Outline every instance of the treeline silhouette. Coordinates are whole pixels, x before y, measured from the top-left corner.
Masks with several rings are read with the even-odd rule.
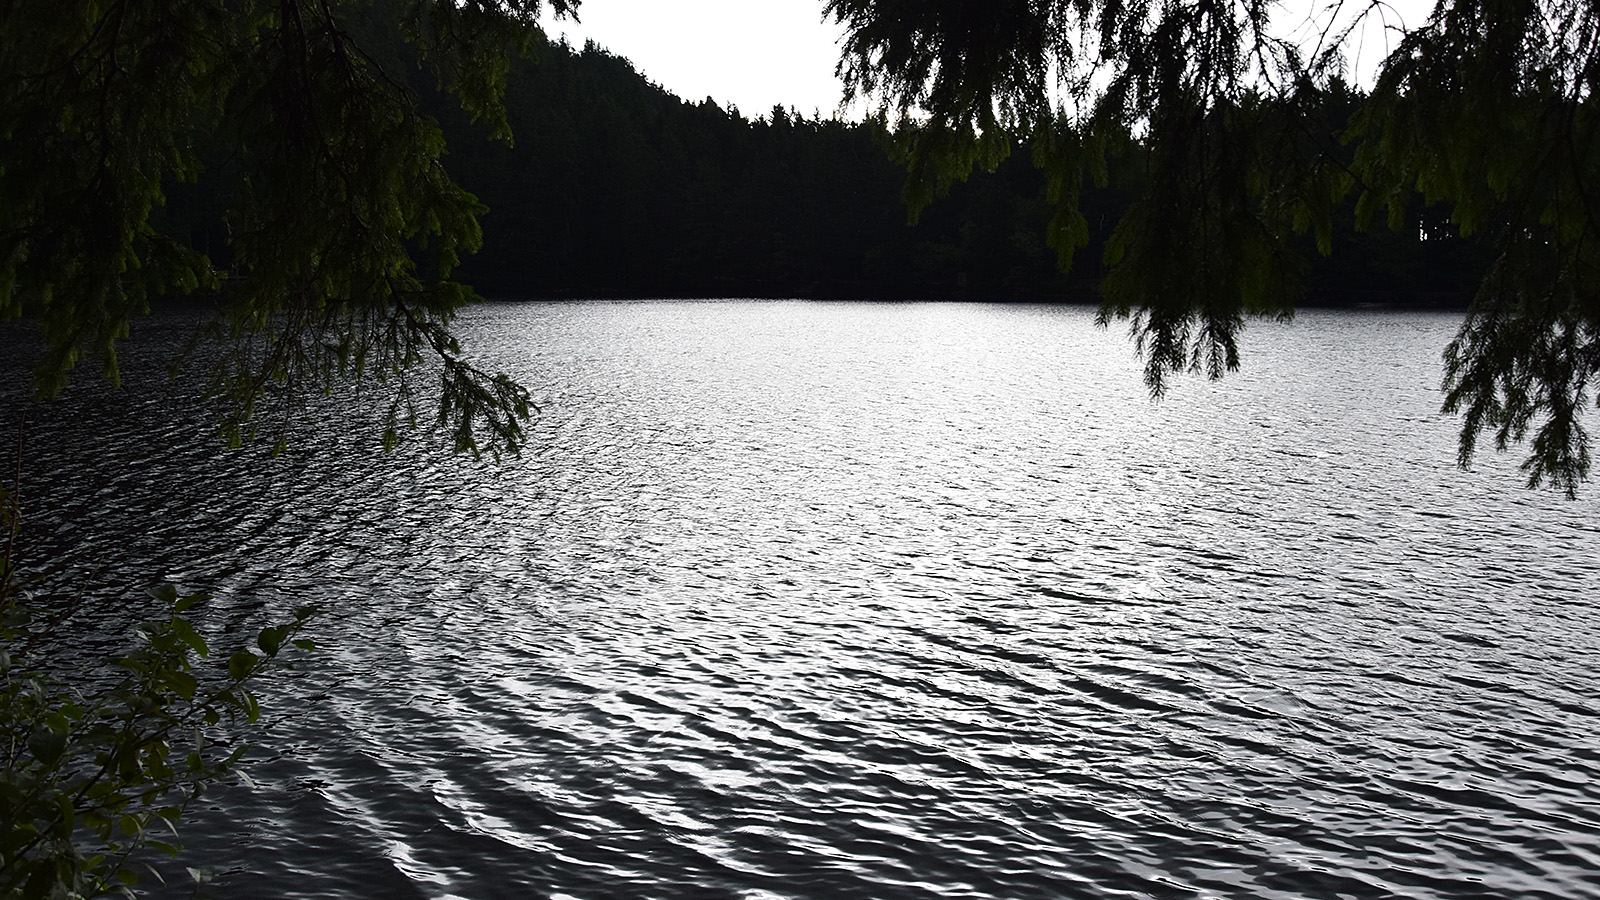
[[[506,102],[516,144],[494,143],[442,98],[429,102],[447,132],[450,172],[491,208],[483,218],[485,246],[459,273],[488,297],[767,296],[870,299],[1095,300],[1103,241],[1141,188],[1137,155],[1117,160],[1107,187],[1087,189],[1083,206],[1093,237],[1066,276],[1043,238],[1052,212],[1026,150],[1015,152],[994,173],[974,175],[908,225],[900,191],[905,178],[871,125],[812,118],[778,107],[752,119],[707,99],[688,103],[647,80],[629,62],[590,43],[580,50],[558,43],[540,50],[539,61],[516,65],[510,75]],[[1475,248],[1418,206],[1415,228],[1355,230],[1351,200],[1329,258],[1320,258],[1306,239],[1308,303],[1464,304],[1485,264]],[[1356,104],[1353,94],[1330,95],[1330,116],[1341,121]]]
[[[888,298],[983,296],[1008,299],[1058,299],[1073,290],[1042,241],[1049,214],[1040,177],[1026,164],[1009,166],[960,190],[909,228],[899,190],[904,177],[867,126],[812,118],[778,108],[753,121],[710,100],[688,103],[644,79],[626,60],[589,45],[580,51],[558,44],[541,51],[539,63],[518,66],[509,79],[507,106],[516,146],[491,143],[442,100],[437,108],[451,149],[445,163],[455,177],[491,208],[483,218],[486,246],[461,269],[461,276],[489,296],[766,296]],[[1086,294],[1092,284],[1080,278],[1077,292]]]
[[[709,100],[686,102],[649,81],[626,60],[590,43],[581,49],[554,42],[540,49],[537,60],[513,63],[505,99],[514,145],[493,141],[430,81],[418,76],[412,85],[446,132],[446,169],[490,209],[482,218],[484,246],[454,273],[485,296],[498,298],[761,297],[1097,302],[1103,244],[1124,211],[1143,191],[1138,150],[1112,160],[1108,186],[1086,188],[1082,202],[1092,238],[1064,275],[1044,237],[1053,211],[1026,148],[1019,148],[996,169],[957,184],[909,226],[902,191],[906,172],[889,157],[881,126],[805,116],[777,107],[753,119]],[[1419,202],[1407,228],[1355,230],[1353,196],[1343,210],[1331,257],[1321,258],[1305,237],[1307,304],[1465,305],[1485,268],[1486,255]],[[228,256],[221,204],[203,175],[198,184],[172,184],[158,222],[182,232],[224,266]],[[387,72],[418,72],[396,30],[396,16],[381,2],[351,28]],[[1329,119],[1342,122],[1357,105],[1354,94],[1329,94]]]

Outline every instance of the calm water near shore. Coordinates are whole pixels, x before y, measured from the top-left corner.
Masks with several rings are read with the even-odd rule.
[[[469,310],[461,325],[469,351],[528,385],[541,409],[524,456],[495,463],[458,459],[417,438],[382,456],[356,399],[317,406],[284,457],[221,452],[171,384],[136,384],[116,396],[89,387],[29,416],[23,493],[30,546],[61,561],[54,580],[110,586],[169,578],[217,593],[207,612],[212,629],[246,629],[306,602],[325,606],[315,655],[262,692],[267,722],[244,784],[209,794],[186,829],[187,864],[216,868],[215,895],[244,898],[1583,898],[1600,893],[1600,485],[1575,502],[1522,488],[1514,456],[1487,455],[1469,472],[1454,467],[1456,422],[1439,414],[1440,356],[1458,316],[1307,311],[1292,324],[1251,323],[1242,371],[1218,383],[1186,379],[1154,404],[1120,326],[1097,330],[1089,309],[1017,306],[705,301],[493,304]],[[14,428],[21,375],[11,361],[0,408]],[[146,333],[128,349],[134,372],[166,345]]]

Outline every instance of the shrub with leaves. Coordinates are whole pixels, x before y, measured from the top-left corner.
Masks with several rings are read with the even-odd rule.
[[[131,629],[132,647],[101,660],[69,658],[71,610],[50,612],[20,585],[14,560],[15,513],[1,490],[10,539],[0,562],[0,898],[94,897],[118,892],[131,897],[143,871],[160,876],[146,861],[151,853],[176,854],[180,848],[176,824],[187,806],[234,769],[246,747],[232,736],[240,723],[255,722],[260,710],[250,684],[275,665],[286,648],[312,649],[312,641],[298,636],[314,611],[298,609],[290,622],[261,629],[253,645],[216,655],[186,616],[207,594],[184,594],[168,583],[150,592],[164,613]]]

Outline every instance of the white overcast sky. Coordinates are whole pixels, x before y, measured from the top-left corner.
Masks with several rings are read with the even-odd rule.
[[[749,119],[765,115],[776,105],[829,116],[837,111],[843,88],[833,74],[839,55],[840,27],[822,20],[823,0],[582,0],[579,25],[566,21],[547,21],[552,38],[563,35],[577,47],[589,39],[632,62],[646,77],[687,101],[696,102],[709,96],[723,106],[734,105]],[[1385,54],[1386,39],[1379,21],[1375,18],[1349,60],[1359,81],[1365,79]],[[1306,34],[1307,14],[1315,10],[1320,20],[1335,0],[1287,0],[1276,21],[1288,32]],[[1420,24],[1432,7],[1432,0],[1394,0],[1379,4],[1378,15],[1392,23]],[[1350,10],[1367,9],[1368,0],[1343,0]]]
[[[822,0],[584,0],[579,10],[581,25],[562,20],[548,23],[551,37],[565,34],[569,42],[580,48],[586,38],[631,61],[646,77],[687,101],[696,102],[709,96],[723,106],[734,105],[749,119],[767,114],[774,105],[796,108],[806,115],[834,113],[842,97],[842,86],[834,76],[841,29],[822,21]]]

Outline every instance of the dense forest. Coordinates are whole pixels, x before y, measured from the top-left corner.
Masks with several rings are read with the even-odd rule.
[[[1138,150],[1117,159],[1107,187],[1087,190],[1083,205],[1093,238],[1064,276],[1044,238],[1053,207],[1045,199],[1043,178],[1020,148],[992,173],[975,174],[909,224],[901,193],[905,171],[889,159],[880,127],[811,118],[778,107],[752,120],[709,99],[688,103],[646,80],[629,62],[591,44],[581,50],[555,43],[512,70],[506,98],[515,145],[493,142],[447,99],[433,95],[428,104],[446,129],[450,173],[486,204],[484,248],[458,274],[490,297],[780,296],[818,298],[1096,301],[1101,243],[1141,188]],[[1380,224],[1363,233],[1353,229],[1353,200],[1327,259],[1305,241],[1307,299],[1310,303],[1464,305],[1484,270],[1482,256],[1418,203],[1417,226],[1398,233]],[[1344,117],[1357,98],[1331,95],[1332,116]]]
[[[685,101],[649,81],[626,60],[592,44],[580,49],[553,42],[511,67],[505,101],[514,143],[491,140],[430,77],[416,76],[413,86],[446,134],[448,173],[485,203],[482,247],[454,275],[492,298],[702,297],[711,296],[1098,302],[1102,244],[1144,187],[1142,149],[1136,146],[1112,160],[1107,186],[1086,188],[1081,202],[1091,239],[1064,275],[1044,237],[1054,209],[1026,148],[1018,148],[991,173],[978,172],[908,223],[904,168],[895,162],[882,125],[811,118],[777,107],[753,119],[711,100]],[[1330,257],[1319,256],[1310,237],[1301,241],[1307,304],[1465,306],[1488,264],[1489,253],[1455,236],[1443,213],[1417,202],[1406,230],[1354,229],[1354,196],[1344,206]],[[222,203],[201,185],[175,185],[172,217],[188,220],[196,244],[215,252],[227,242],[218,225]],[[396,33],[362,36],[389,71],[419,72]],[[1327,116],[1336,123],[1346,119],[1360,98],[1349,92],[1329,94]],[[392,31],[392,21],[374,17],[356,30]]]

